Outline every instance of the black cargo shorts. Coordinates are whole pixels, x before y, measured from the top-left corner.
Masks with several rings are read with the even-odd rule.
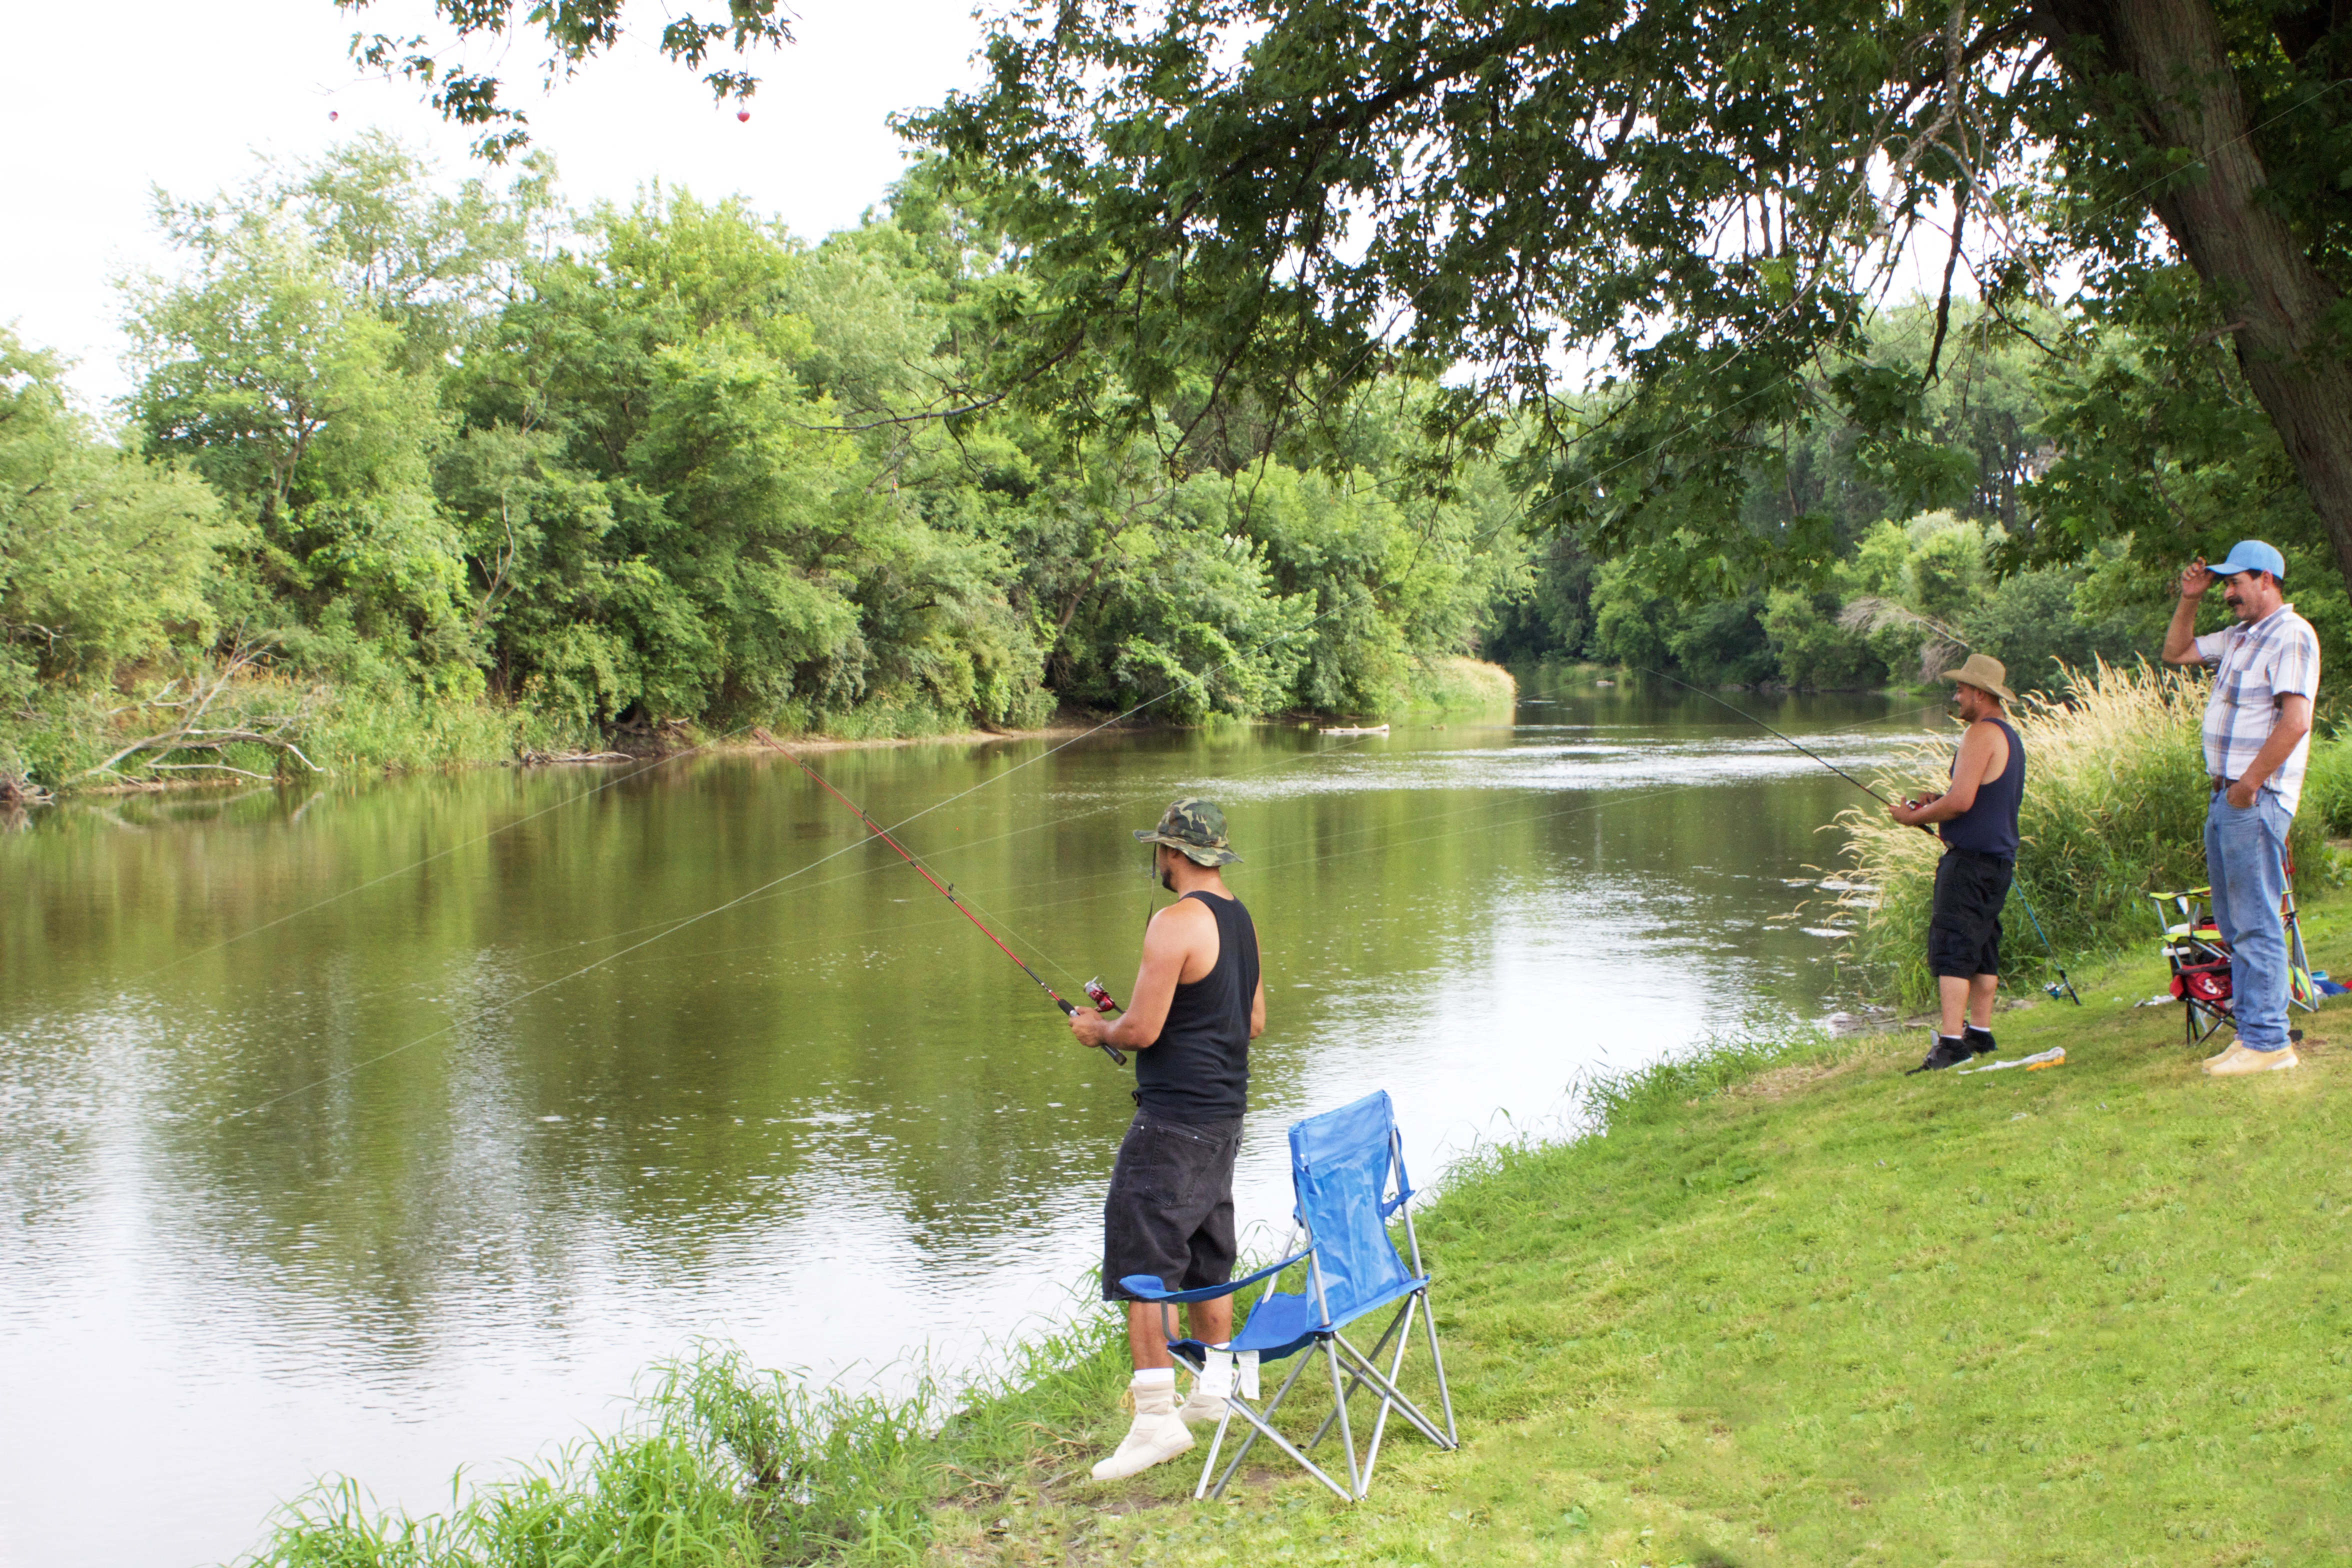
[[[2000,919],[2015,865],[2011,858],[1958,847],[1948,849],[1937,866],[1927,944],[1930,973],[1937,977],[1968,978],[1977,974],[2000,974]]]
[[[1243,1126],[1242,1119],[1211,1124],[1179,1123],[1139,1110],[1119,1147],[1104,1210],[1103,1300],[1134,1300],[1118,1282],[1129,1275],[1151,1275],[1171,1289],[1192,1289],[1229,1280],[1236,1251],[1232,1179]]]

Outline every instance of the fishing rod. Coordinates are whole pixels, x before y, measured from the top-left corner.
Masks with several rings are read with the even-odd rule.
[[[1636,667],[1643,673],[1654,676],[1703,697],[1780,739],[1892,809],[1893,804],[1883,795],[1827,759],[1754,715],[1728,702],[1713,693],[1661,671]],[[2043,985],[2044,992],[2054,998],[2063,994],[2078,1006],[2083,1005],[2023,889],[2011,885],[2043,945],[2059,977],[2058,983]],[[1932,826],[1925,824],[1916,824],[1920,831],[1938,837]]]
[[[952,884],[943,882],[862,808],[815,771],[799,754],[779,742],[764,727],[754,727],[751,732],[758,741],[790,758],[812,780],[848,809],[872,834],[890,847],[1039,987],[1065,1016],[1074,1016],[1078,1009],[1060,995],[1024,959],[1008,945],[955,893]],[[1099,1013],[1108,1014],[1118,1010],[1118,1006],[1098,978],[1088,981],[1084,988]],[[1106,1041],[1097,1046],[1116,1065],[1126,1065],[1126,1054]]]

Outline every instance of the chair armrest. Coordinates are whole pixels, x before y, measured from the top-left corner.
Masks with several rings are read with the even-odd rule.
[[[1213,1300],[1229,1295],[1277,1274],[1286,1268],[1308,1258],[1314,1249],[1310,1247],[1242,1279],[1213,1286],[1176,1292],[1166,1291],[1158,1278],[1147,1275],[1130,1275],[1118,1281],[1120,1287],[1140,1300],[1148,1302],[1186,1303]]]

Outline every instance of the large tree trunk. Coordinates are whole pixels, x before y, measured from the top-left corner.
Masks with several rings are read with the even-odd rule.
[[[2189,262],[2221,300],[2228,321],[2243,323],[2233,337],[2238,358],[2252,392],[2269,415],[2330,538],[2347,585],[2352,585],[2352,361],[2324,342],[2323,319],[2340,295],[2264,200],[2265,174],[2250,138],[2251,123],[2210,0],[2037,0],[2034,18],[2079,82],[2115,110],[2134,118],[2156,146],[2189,151],[2203,167],[2170,183],[2153,208]],[[2136,78],[2139,91],[2131,104],[2116,104],[2098,79],[2111,72]]]

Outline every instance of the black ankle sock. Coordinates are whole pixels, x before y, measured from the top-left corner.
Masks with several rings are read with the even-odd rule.
[[[1994,1051],[1996,1047],[1993,1036],[1990,1030],[1969,1024],[1965,1028],[1962,1040],[1973,1054],[1986,1054]]]

